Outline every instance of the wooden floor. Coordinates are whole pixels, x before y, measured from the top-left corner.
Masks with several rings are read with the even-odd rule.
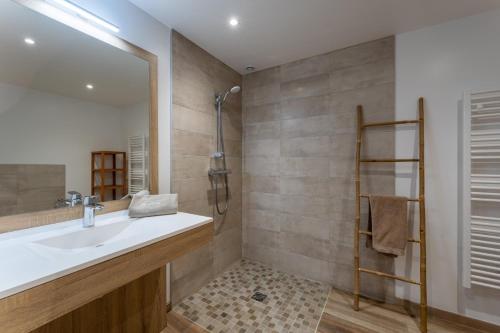
[[[417,318],[409,316],[405,310],[401,307],[382,304],[364,299],[360,299],[360,311],[357,312],[352,309],[352,295],[342,292],[332,289],[316,333],[420,333]],[[454,321],[437,318],[431,314],[429,320],[429,324],[428,328],[430,333],[485,333],[500,332],[497,328],[489,328],[489,324],[469,326]],[[188,320],[172,311],[168,315],[168,327],[161,333],[207,333],[207,331],[192,323]]]
[[[167,316],[167,320],[168,326],[160,333],[208,333],[206,330],[195,324],[194,324],[187,319],[173,311],[170,311]]]
[[[420,333],[418,319],[410,316],[402,307],[391,306],[364,299],[360,299],[360,311],[357,312],[352,309],[353,296],[336,290],[332,290],[320,322],[317,333],[379,333],[383,332],[392,333],[399,333],[403,332],[414,333]],[[461,332],[474,333],[497,332],[499,330],[483,330],[454,322],[435,317],[431,315],[429,319],[428,328],[428,332],[435,333],[448,333]]]

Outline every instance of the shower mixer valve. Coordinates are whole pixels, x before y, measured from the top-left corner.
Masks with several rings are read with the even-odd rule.
[[[224,156],[224,152],[218,151],[216,153],[215,151],[212,155],[213,158],[218,159],[222,159]]]

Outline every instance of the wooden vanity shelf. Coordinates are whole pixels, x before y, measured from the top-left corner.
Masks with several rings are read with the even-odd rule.
[[[126,152],[114,151],[96,151],[91,153],[91,191],[92,195],[98,194],[100,197],[100,201],[115,200],[119,199],[128,193],[127,184],[127,159]],[[109,180],[112,184],[106,184]]]

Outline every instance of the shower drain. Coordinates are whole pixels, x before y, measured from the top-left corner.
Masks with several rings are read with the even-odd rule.
[[[259,302],[263,302],[266,299],[267,295],[263,293],[257,291],[257,292],[254,293],[251,298]]]

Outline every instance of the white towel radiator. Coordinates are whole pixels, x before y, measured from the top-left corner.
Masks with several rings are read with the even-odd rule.
[[[496,91],[478,92],[468,92],[464,94],[463,104],[463,150],[462,154],[463,162],[462,206],[463,228],[463,283],[465,287],[479,286],[500,289],[500,90]]]
[[[142,190],[148,189],[147,177],[148,175],[147,150],[146,136],[133,136],[128,138],[128,191],[130,195],[132,195]]]

